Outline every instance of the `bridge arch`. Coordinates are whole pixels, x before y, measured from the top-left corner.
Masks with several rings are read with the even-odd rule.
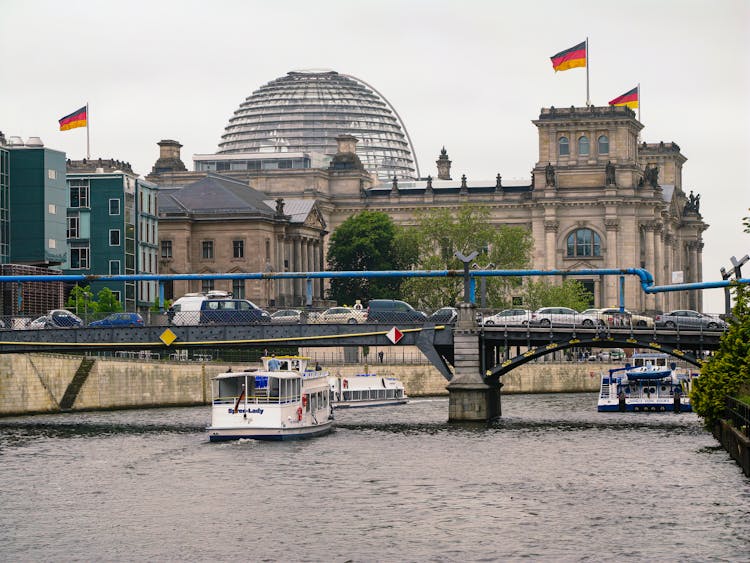
[[[485,379],[498,378],[512,370],[535,359],[555,352],[572,348],[588,347],[609,348],[623,347],[647,349],[651,351],[665,353],[698,367],[703,364],[703,360],[697,357],[692,353],[671,345],[638,338],[632,336],[627,338],[612,336],[605,338],[594,336],[585,336],[580,338],[576,337],[567,340],[555,341],[529,349],[525,352],[514,357],[509,358],[485,372]]]

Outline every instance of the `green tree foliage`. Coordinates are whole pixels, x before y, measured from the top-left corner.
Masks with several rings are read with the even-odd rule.
[[[748,289],[737,285],[736,290],[736,302],[728,331],[721,338],[720,348],[707,363],[702,366],[700,376],[695,381],[691,395],[691,403],[694,411],[703,418],[706,428],[712,429],[716,422],[722,418],[724,411],[724,401],[726,396],[736,396],[743,388],[747,389],[750,384],[750,307],[748,303]]]
[[[96,311],[100,313],[106,313],[121,312],[123,309],[122,305],[111,290],[105,287],[97,293],[97,302],[95,303]]]
[[[95,301],[93,299],[94,296],[89,286],[84,286],[76,285],[71,291],[65,306],[80,315],[85,315],[96,311]]]
[[[474,251],[481,252],[475,261],[483,270],[489,263],[494,263],[496,269],[520,269],[528,267],[533,244],[531,234],[522,227],[499,226],[491,224],[489,210],[484,207],[475,205],[465,205],[458,208],[433,209],[420,211],[416,214],[417,226],[410,228],[408,236],[416,248],[416,267],[421,270],[463,270],[464,264],[453,255],[458,251],[467,256]],[[463,276],[443,278],[408,278],[402,285],[402,296],[415,307],[432,310],[463,300]],[[492,308],[506,306],[510,299],[509,290],[520,285],[521,281],[517,278],[492,277],[486,279],[487,301]]]
[[[332,234],[327,255],[328,269],[336,271],[379,271],[401,269],[408,266],[409,247],[397,248],[397,240],[407,244],[410,240],[407,234],[401,233],[387,214],[380,212],[364,211],[352,216],[339,226]],[[335,279],[331,281],[329,296],[340,304],[352,304],[358,299],[365,301],[374,298],[387,298],[398,297],[401,278]]]
[[[531,310],[535,310],[541,307],[555,306],[560,307],[568,307],[581,312],[590,306],[592,294],[577,280],[564,280],[562,284],[556,284],[548,280],[543,279],[539,281],[528,281],[524,287],[522,293],[524,297],[524,307]]]

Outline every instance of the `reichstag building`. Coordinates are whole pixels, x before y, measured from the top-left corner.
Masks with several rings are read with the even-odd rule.
[[[528,182],[504,182],[500,173],[490,180],[451,177],[451,161],[445,149],[437,156],[433,170],[420,171],[407,130],[393,106],[371,86],[356,78],[332,72],[292,72],[259,88],[240,104],[224,130],[216,153],[193,155],[193,171],[182,162],[178,140],[161,140],[159,157],[147,179],[160,185],[159,222],[162,273],[323,271],[327,235],[351,215],[366,209],[388,213],[398,224],[413,225],[415,210],[433,207],[453,208],[469,202],[489,208],[494,223],[526,227],[534,237],[532,268],[567,270],[642,267],[653,273],[657,285],[702,280],[702,232],[708,228],[700,213],[700,198],[682,188],[682,167],[686,160],[675,142],[638,142],[642,125],[629,107],[544,107],[531,123],[538,129],[539,153]],[[228,282],[206,283],[178,281],[166,288],[167,298],[191,291],[226,289],[266,307],[304,304],[305,287],[301,280]],[[702,309],[700,291],[644,295],[636,278],[627,276],[625,284],[626,308],[649,312],[681,308]],[[593,292],[596,307],[616,306],[619,301],[619,280],[614,276],[573,276]],[[324,287],[315,283],[315,304],[324,304]]]

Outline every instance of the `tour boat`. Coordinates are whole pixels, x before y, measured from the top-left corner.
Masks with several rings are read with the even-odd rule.
[[[331,431],[333,423],[332,410],[329,394],[328,371],[309,369],[308,364],[309,358],[298,356],[262,357],[263,369],[221,373],[212,378],[212,419],[208,431],[210,442],[239,439],[276,440],[291,440],[321,435]]]
[[[397,378],[368,373],[363,373],[349,376],[329,376],[331,398],[334,408],[341,408],[385,406],[405,404],[408,398],[405,392],[403,383]]]
[[[623,367],[610,369],[602,375],[598,407],[598,412],[692,412],[689,397],[693,381],[698,375],[682,369],[678,369],[675,363],[669,363],[667,353],[635,353],[632,358],[633,364],[627,364]]]

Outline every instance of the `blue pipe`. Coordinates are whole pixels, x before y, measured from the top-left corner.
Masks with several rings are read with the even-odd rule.
[[[326,279],[349,278],[381,278],[392,277],[413,278],[464,277],[464,270],[388,270],[386,271],[342,271],[254,273],[164,274],[92,275],[32,275],[0,276],[0,283],[17,282],[71,282],[86,283],[105,281],[147,281],[232,279]],[[479,277],[580,276],[613,275],[621,276],[628,275],[638,276],[644,293],[654,293],[729,287],[739,284],[750,284],[750,278],[655,286],[652,274],[645,269],[637,268],[619,269],[540,270],[473,270],[469,273],[472,278]]]

